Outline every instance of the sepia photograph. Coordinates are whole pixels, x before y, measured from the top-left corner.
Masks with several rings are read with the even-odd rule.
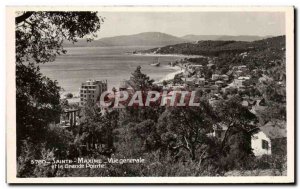
[[[7,183],[198,183],[294,183],[294,177],[294,29],[294,7],[127,7],[11,7],[7,8],[7,68],[7,121],[6,125],[7,165]]]

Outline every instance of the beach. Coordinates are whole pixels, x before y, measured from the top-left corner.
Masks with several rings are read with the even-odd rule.
[[[174,79],[175,75],[179,74],[183,72],[183,69],[181,67],[177,66],[171,67],[171,66],[169,67],[175,70],[175,71],[171,73],[168,74],[159,80],[154,83],[160,83],[164,81],[168,81]]]
[[[130,55],[141,56],[150,56],[154,57],[152,56],[157,57],[171,57],[186,58],[195,58],[204,57],[200,55],[193,55],[177,54],[167,54],[151,53],[133,53]]]

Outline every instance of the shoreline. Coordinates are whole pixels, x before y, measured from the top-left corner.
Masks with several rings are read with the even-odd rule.
[[[175,75],[182,73],[184,71],[183,68],[177,65],[175,66],[171,66],[167,65],[169,66],[164,66],[170,69],[173,69],[174,71],[170,73],[167,74],[161,78],[154,81],[155,84],[160,83],[164,81],[164,80],[167,81],[174,79]],[[73,97],[69,99],[73,99],[80,98],[78,92],[71,92],[65,91],[61,93],[60,96],[61,99],[66,99],[66,97],[63,97],[68,93],[74,94],[73,95]]]
[[[155,81],[154,80],[154,84],[158,84],[163,82],[164,81],[168,81],[174,79],[175,75],[182,73],[184,71],[180,66],[176,66],[172,67],[173,66],[168,66],[168,68],[170,68],[174,70],[174,72],[172,72],[166,75],[160,79],[159,79]],[[74,95],[73,97],[68,99],[65,97],[63,96],[68,93],[70,92],[65,92],[60,95],[60,99],[64,99],[68,100],[69,103],[75,103],[80,101],[80,97],[76,95],[76,92],[75,94],[71,93]]]
[[[175,70],[175,71],[168,74],[162,78],[157,81],[153,82],[157,84],[158,83],[160,83],[164,81],[168,81],[174,79],[175,75],[182,73],[184,70],[179,66],[175,66],[173,67],[169,66],[169,68],[171,68]]]
[[[163,57],[170,56],[177,57],[181,57],[196,58],[203,57],[205,56],[199,55],[192,55],[176,54],[164,54],[148,53],[134,53],[136,54],[131,53],[131,55],[138,56],[152,56]]]

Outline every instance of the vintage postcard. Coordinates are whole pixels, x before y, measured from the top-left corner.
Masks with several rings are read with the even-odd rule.
[[[141,183],[145,184],[158,183],[174,184],[179,183],[295,183],[294,72],[294,7],[214,7],[180,6],[144,7],[124,6],[104,7],[7,7],[7,105],[6,109],[7,183]]]

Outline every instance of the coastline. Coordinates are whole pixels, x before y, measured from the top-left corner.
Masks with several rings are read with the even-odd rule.
[[[169,68],[174,69],[174,72],[172,72],[166,75],[160,79],[155,81],[154,83],[156,84],[161,83],[164,81],[168,81],[174,79],[175,75],[182,73],[184,70],[179,66],[173,66],[175,67],[168,66]],[[66,92],[62,93],[60,97],[61,99],[65,99],[68,100],[69,103],[75,103],[80,101],[80,97],[76,95],[76,92],[75,94],[71,93],[75,96],[74,97],[67,99],[67,98],[63,96],[69,92]]]
[[[169,67],[175,70],[175,71],[168,74],[159,80],[154,83],[160,83],[164,81],[168,81],[174,79],[175,75],[182,73],[184,70],[179,66],[170,67],[172,66]]]
[[[170,56],[177,57],[190,58],[194,58],[205,57],[201,55],[193,55],[177,54],[161,54],[157,53],[159,54],[153,53],[137,53],[133,54],[133,53],[130,55],[139,56],[154,56],[159,57]]]

